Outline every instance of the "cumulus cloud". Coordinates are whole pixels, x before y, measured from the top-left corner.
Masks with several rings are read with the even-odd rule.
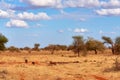
[[[81,4],[85,3],[84,4],[84,6],[82,5],[83,7],[98,7],[109,8],[120,8],[120,0],[88,0],[89,1],[85,2],[87,0],[79,0],[77,1],[81,2]],[[72,0],[70,0],[70,1],[71,1]],[[79,3],[79,5],[80,5],[80,4]]]
[[[0,18],[10,18],[16,16],[14,15],[15,11],[13,10],[6,10],[6,11],[4,10],[0,10]]]
[[[68,7],[93,7],[101,5],[100,4],[99,0],[86,0],[88,1],[84,0],[21,0],[19,1],[24,2],[30,5],[40,7],[53,7],[57,8]]]
[[[21,0],[19,1],[24,2],[32,6],[37,7],[50,7],[61,8],[62,6],[61,1],[63,0]]]
[[[72,7],[96,7],[100,6],[100,4],[99,0],[86,0],[88,1],[84,0],[20,0],[20,2],[22,2],[26,3],[31,6],[36,7],[46,7],[59,8]]]
[[[19,20],[12,20],[14,19],[11,20],[8,22],[6,24],[7,27],[14,27],[23,28],[27,28],[28,26],[28,25],[25,21]]]
[[[23,5],[19,6],[10,4],[6,2],[4,0],[0,2],[0,5],[3,5],[0,7],[11,8],[9,9],[23,10],[28,9],[43,8],[64,8],[73,7],[77,7],[92,8],[90,7],[95,8],[102,8],[100,7],[109,8],[120,8],[120,0],[18,0],[21,2],[26,4],[28,5]]]
[[[48,13],[42,12],[38,12],[40,13],[35,14],[31,12],[31,13],[26,12],[15,14],[15,11],[14,10],[10,10],[4,11],[5,10],[0,10],[0,18],[10,18],[15,19],[28,20],[48,20],[52,18],[46,14]]]
[[[84,33],[88,32],[88,30],[83,28],[78,28],[74,29],[74,32],[79,33]]]
[[[77,8],[75,7],[79,8],[83,7],[84,8],[90,8],[92,7],[93,9],[97,9],[99,8],[101,10],[96,10],[96,13],[100,15],[119,15],[119,9],[117,8],[120,8],[120,0],[18,0],[24,4],[25,2],[25,6],[17,6],[17,5],[13,8],[11,8],[16,10],[23,9],[21,10],[26,9],[34,9],[38,8],[36,9],[41,8],[71,8],[69,7]],[[39,16],[41,15],[41,13],[36,14],[24,12],[25,13],[20,13],[18,16],[23,19],[24,19],[23,17],[25,16],[27,21],[27,19],[33,20],[30,18],[36,19],[39,18],[38,19],[40,18],[41,19],[41,18],[41,17],[39,17],[36,18],[34,15],[38,15]],[[42,17],[42,18],[43,19],[47,20],[45,19],[47,18],[48,19],[49,16],[45,13],[44,14],[45,17]],[[81,18],[78,20],[85,21],[85,18]],[[26,17],[26,15],[29,15],[33,17]],[[8,5],[7,2],[6,4]],[[113,13],[112,11],[113,9]],[[115,14],[114,12],[115,10]],[[43,14],[42,12],[42,16]],[[75,17],[74,15],[73,17]],[[104,9],[101,9],[102,8]]]
[[[64,6],[67,7],[95,7],[100,6],[100,4],[99,0],[86,0],[88,1],[84,0],[65,0],[64,2]]]
[[[0,10],[0,17],[3,18],[8,18],[9,16],[9,15],[6,11]]]
[[[94,11],[99,15],[106,16],[112,16],[110,15],[115,16],[120,16],[120,0],[109,0],[107,1],[102,1],[100,2],[101,8],[104,8],[102,9]]]
[[[116,16],[120,16],[120,8],[115,8],[117,9],[106,9],[96,10],[96,12],[98,15],[107,16],[111,15]]]
[[[47,13],[41,12],[37,14],[36,14],[25,12],[21,13],[20,13],[16,16],[19,16],[17,17],[23,20],[48,20],[52,18],[50,17],[46,14]]]
[[[108,0],[110,1],[105,2],[107,1],[102,1],[100,2],[102,7],[109,8],[116,8],[120,7],[120,0]]]
[[[3,0],[1,0],[0,3],[0,9],[5,9],[3,10],[9,9],[15,7],[15,5],[7,3]]]

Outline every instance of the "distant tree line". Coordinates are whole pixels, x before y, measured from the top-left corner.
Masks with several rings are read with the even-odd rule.
[[[51,51],[51,54],[54,54],[55,51],[62,50],[67,50],[67,46],[65,45],[60,45],[56,44],[58,45],[51,44],[49,45],[44,48],[43,49],[43,50],[47,50]]]
[[[73,36],[72,39],[73,37],[73,41],[70,46],[55,44],[51,44],[45,47],[40,49],[40,47],[39,49],[40,45],[39,43],[35,43],[34,46],[34,48],[25,47],[23,48],[19,48],[12,46],[8,48],[5,47],[5,45],[8,41],[8,40],[4,35],[0,34],[0,51],[2,51],[6,49],[7,50],[13,51],[26,50],[30,50],[28,51],[32,50],[36,51],[43,50],[47,50],[51,52],[51,54],[54,54],[54,52],[60,50],[64,50],[68,51],[70,50],[72,51],[79,56],[81,55],[79,54],[83,53],[85,56],[87,53],[87,51],[94,51],[95,54],[98,54],[98,51],[104,51],[106,48],[105,44],[109,44],[109,48],[110,48],[112,53],[115,54],[120,54],[120,37],[116,37],[115,41],[111,39],[112,38],[106,36],[102,36],[102,38],[103,42],[90,37],[89,37],[86,39],[85,40],[83,36]]]

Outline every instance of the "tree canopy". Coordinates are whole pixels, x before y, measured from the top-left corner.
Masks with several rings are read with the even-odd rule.
[[[4,35],[0,34],[0,50],[4,50],[5,48],[5,43],[9,42],[8,41],[8,40]]]
[[[115,46],[114,44],[115,54],[120,54],[120,37],[117,37],[115,40]]]
[[[105,41],[103,42],[111,45],[111,50],[113,54],[115,54],[114,45],[114,43],[110,37],[103,36],[102,39]]]
[[[95,40],[91,38],[92,39],[88,39],[86,43],[86,47],[88,51],[89,49],[91,52],[91,50],[95,51],[95,54],[97,54],[97,51],[103,51],[105,48],[102,42],[97,40]]]
[[[35,43],[34,46],[33,50],[39,50],[40,43],[39,45],[39,43]]]
[[[82,36],[73,36],[72,39],[73,37],[73,42],[72,47],[73,45],[73,51],[78,54],[78,57],[80,55],[80,51],[84,50],[84,40]]]

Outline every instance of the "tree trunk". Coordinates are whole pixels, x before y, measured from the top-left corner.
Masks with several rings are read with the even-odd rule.
[[[95,50],[95,54],[97,54],[97,50],[95,48],[94,52]]]
[[[115,54],[113,47],[112,49],[112,54]]]
[[[80,52],[78,52],[78,58],[80,56]]]
[[[115,52],[113,44],[111,45],[112,47],[111,48],[112,54],[115,54]]]
[[[51,54],[55,54],[54,53],[55,50],[52,50],[51,53]]]

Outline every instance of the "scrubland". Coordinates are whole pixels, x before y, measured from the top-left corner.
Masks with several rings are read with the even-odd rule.
[[[87,56],[84,56],[76,57],[75,54],[70,51],[58,51],[54,53],[56,54],[51,55],[49,51],[34,51],[31,53],[26,52],[28,51],[15,52],[11,52],[7,51],[3,52],[0,53],[0,80],[120,80],[120,72],[119,70],[115,70],[115,63],[116,57],[120,56],[118,55],[112,55],[112,53],[108,50],[104,52],[96,55],[92,53],[94,52],[89,52]]]

